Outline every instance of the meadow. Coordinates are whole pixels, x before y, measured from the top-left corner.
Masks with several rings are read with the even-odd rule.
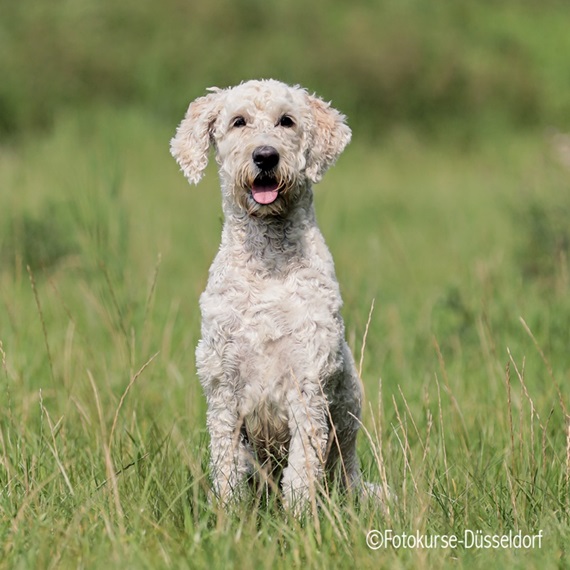
[[[568,3],[560,0],[483,2],[406,1],[358,2],[293,0],[280,6],[258,0],[149,2],[0,0],[0,365],[0,570],[39,568],[371,568],[570,568],[570,136]],[[365,399],[358,449],[365,478],[391,490],[392,499],[384,504],[330,495],[303,521],[292,519],[273,502],[247,501],[231,514],[210,503],[205,403],[195,371],[194,350],[199,337],[198,300],[219,242],[222,219],[217,173],[212,163],[199,187],[189,187],[168,152],[169,140],[189,101],[209,87],[267,75],[307,86],[348,114],[354,141],[315,190],[316,215],[336,263],[348,340],[362,375]],[[533,548],[441,543],[442,537],[503,536],[543,536]],[[437,548],[366,544],[372,530],[441,539]]]
[[[204,400],[195,374],[193,350],[199,335],[198,298],[218,244],[221,221],[217,176],[212,166],[198,188],[188,186],[167,151],[172,129],[133,109],[101,108],[62,116],[53,132],[28,139],[0,159],[1,186],[14,190],[2,196],[1,301],[0,540],[2,568],[96,568],[110,565],[127,568],[329,567],[398,568],[461,567],[561,568],[568,564],[570,447],[568,225],[570,177],[559,137],[509,135],[468,149],[431,143],[405,130],[395,131],[375,148],[356,139],[316,190],[317,215],[335,260],[343,296],[348,339],[361,370],[367,395],[358,450],[367,479],[388,485],[398,499],[384,507],[325,499],[318,514],[299,524],[273,505],[249,504],[230,516],[209,504]],[[544,532],[542,547],[528,550],[468,548],[370,550],[364,539],[371,528],[430,535],[463,535],[466,529],[491,534]]]

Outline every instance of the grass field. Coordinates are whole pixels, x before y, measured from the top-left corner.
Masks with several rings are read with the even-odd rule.
[[[195,374],[194,351],[199,332],[198,299],[219,241],[221,213],[217,178],[213,166],[199,187],[189,188],[167,151],[173,127],[134,109],[100,108],[60,116],[49,134],[23,137],[0,154],[0,568],[441,568],[565,568],[570,566],[570,270],[570,164],[564,162],[563,140],[548,133],[503,134],[490,140],[434,143],[395,128],[373,147],[357,137],[316,191],[317,216],[335,260],[343,297],[348,339],[361,369],[367,397],[358,449],[367,479],[388,484],[398,498],[385,508],[326,499],[318,513],[299,524],[273,506],[247,505],[231,516],[209,505],[204,400]],[[438,535],[544,533],[541,549],[499,548],[369,549],[365,537],[371,529]]]

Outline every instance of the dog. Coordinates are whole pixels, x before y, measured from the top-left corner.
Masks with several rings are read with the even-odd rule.
[[[331,482],[351,491],[362,486],[355,442],[360,423],[362,390],[355,364],[345,339],[344,324],[340,313],[342,301],[331,255],[315,219],[312,185],[318,183],[352,138],[345,116],[321,99],[298,86],[289,86],[276,80],[252,80],[227,89],[214,88],[191,103],[171,142],[171,152],[189,182],[197,185],[208,163],[209,148],[213,147],[219,171],[224,219],[220,248],[210,268],[207,286],[200,299],[201,337],[196,350],[197,371],[207,402],[207,425],[210,437],[211,474],[214,494],[224,506],[241,499],[252,475],[280,489],[284,507],[301,515]]]

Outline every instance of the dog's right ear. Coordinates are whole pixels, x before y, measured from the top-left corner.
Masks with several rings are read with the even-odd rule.
[[[210,88],[211,93],[197,99],[190,104],[185,116],[170,143],[170,152],[180,166],[182,171],[190,183],[197,184],[202,177],[207,164],[213,126],[221,108],[222,90],[215,88]]]

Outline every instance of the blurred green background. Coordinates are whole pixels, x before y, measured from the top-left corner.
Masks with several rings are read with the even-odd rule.
[[[303,85],[333,100],[348,116],[358,136],[379,137],[390,126],[404,123],[437,135],[478,132],[507,127],[568,126],[570,111],[570,33],[570,4],[564,0],[453,0],[330,0],[271,2],[260,0],[210,1],[184,0],[121,0],[0,0],[0,134],[4,137],[52,125],[59,110],[97,103],[138,106],[171,122],[177,121],[189,100],[211,85],[227,86],[248,78],[271,77]]]

